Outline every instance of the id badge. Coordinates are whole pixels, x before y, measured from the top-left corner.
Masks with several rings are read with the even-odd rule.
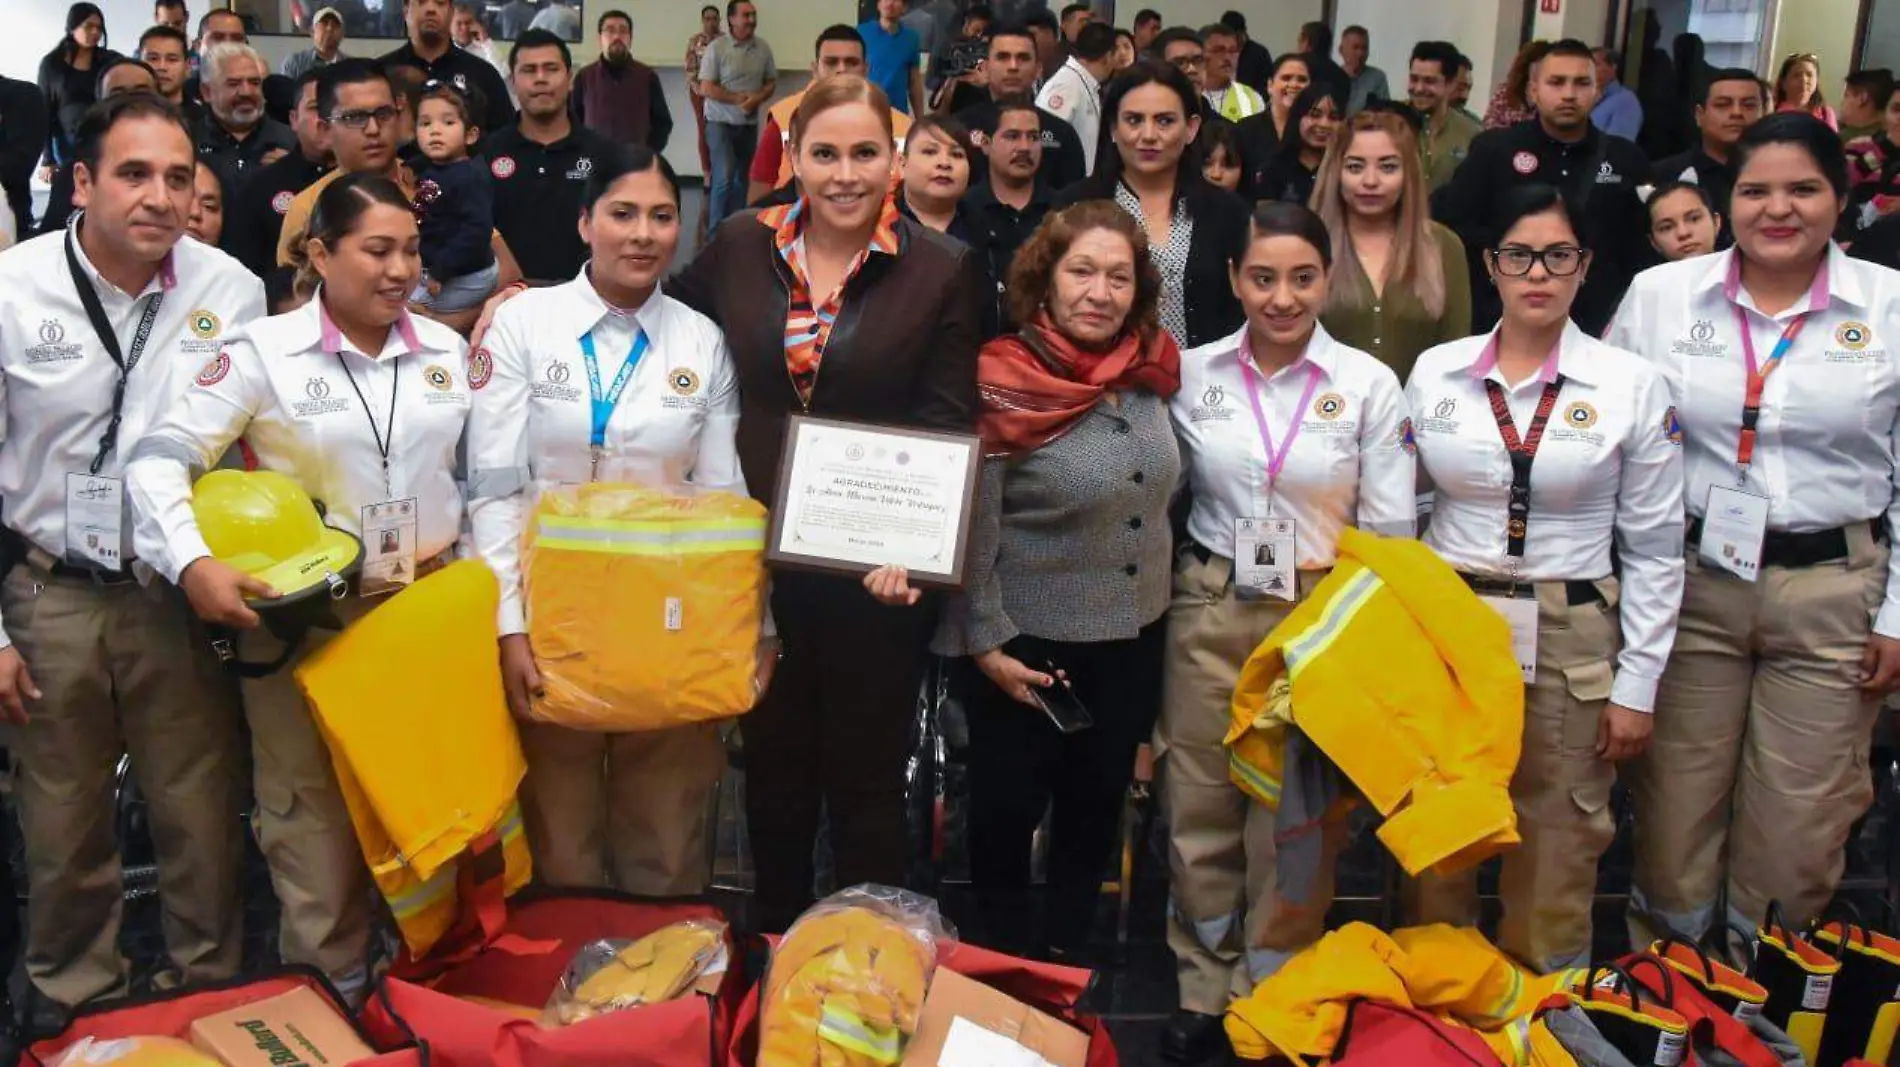
[[[120,570],[124,565],[124,488],[122,479],[84,474],[67,473],[66,478],[65,521],[65,558],[67,562],[88,564],[109,570]]]
[[[1707,500],[1698,552],[1701,561],[1750,582],[1757,581],[1767,526],[1770,501],[1766,498],[1727,486],[1711,486]]]
[[[361,528],[365,554],[359,585],[359,593],[366,597],[394,592],[412,583],[416,576],[417,508],[416,497],[368,505],[362,508]]]
[[[1241,518],[1236,521],[1235,552],[1235,592],[1241,600],[1276,599],[1289,602],[1298,600],[1296,520],[1272,518]]]
[[[1504,618],[1510,629],[1513,655],[1520,669],[1521,676],[1527,685],[1535,682],[1537,671],[1538,624],[1538,600],[1504,597],[1485,596],[1479,598]]]

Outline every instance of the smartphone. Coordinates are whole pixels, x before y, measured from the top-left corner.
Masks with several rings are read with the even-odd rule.
[[[1030,687],[1030,695],[1061,732],[1068,734],[1078,733],[1094,725],[1092,717],[1067,682],[1063,681],[1060,669],[1052,662],[1044,660],[1039,669],[1058,681],[1046,688]]]

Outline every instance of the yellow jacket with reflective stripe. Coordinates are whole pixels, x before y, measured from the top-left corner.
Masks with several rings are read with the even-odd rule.
[[[1506,623],[1427,547],[1415,540],[1386,538],[1349,528],[1342,535],[1334,571],[1264,641],[1246,663],[1234,694],[1228,735],[1231,778],[1241,789],[1269,807],[1278,807],[1287,716],[1305,733],[1386,820],[1377,833],[1408,873],[1457,873],[1519,842],[1508,786],[1518,760],[1523,730],[1523,686]],[[1290,700],[1283,708],[1269,698],[1277,680],[1290,683]]]
[[[714,490],[687,496],[629,484],[594,483],[551,489],[541,494],[526,535],[525,591],[529,635],[545,690],[531,708],[538,719],[577,728],[611,731],[651,730],[742,715],[755,703],[756,653],[764,608],[766,513],[755,500]]]
[[[1258,985],[1252,994],[1229,1006],[1224,1026],[1236,1053],[1245,1061],[1282,1057],[1304,1065],[1330,1056],[1341,1035],[1351,1001],[1363,998],[1421,1010],[1477,1032],[1506,1065],[1528,1062],[1530,1019],[1541,1000],[1582,980],[1585,972],[1573,971],[1540,977],[1523,970],[1474,930],[1438,925],[1400,930],[1389,935],[1364,923],[1353,923],[1326,935]]]
[[[934,965],[934,953],[905,926],[868,908],[848,907],[827,911],[822,907],[800,919],[773,952],[762,1004],[758,1067],[887,1067],[900,1061],[906,1040],[913,1034]]]
[[[452,564],[399,593],[307,657],[294,671],[320,727],[363,854],[412,954],[423,956],[463,914],[457,886],[458,864],[470,847],[492,831],[501,837],[506,892],[525,887],[533,872],[515,792],[526,771],[518,736],[506,704],[495,647],[498,586],[491,569],[476,560]]]

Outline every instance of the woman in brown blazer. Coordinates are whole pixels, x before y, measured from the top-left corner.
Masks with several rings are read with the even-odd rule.
[[[903,217],[891,197],[894,145],[890,105],[881,90],[859,78],[840,76],[812,88],[791,120],[791,148],[800,197],[792,204],[735,214],[718,226],[708,247],[666,290],[713,319],[725,332],[740,382],[739,452],[749,491],[768,506],[774,498],[787,419],[795,414],[958,432],[973,430],[981,311],[981,263],[964,246]],[[934,600],[909,587],[901,570],[887,567],[859,580],[804,572],[775,572],[772,607],[784,654],[768,693],[742,723],[748,753],[747,812],[757,878],[754,927],[782,931],[811,903],[814,844],[823,805],[839,884],[901,884],[905,875],[904,771],[908,734],[937,611]]]

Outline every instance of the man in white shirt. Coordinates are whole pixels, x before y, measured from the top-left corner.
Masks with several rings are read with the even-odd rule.
[[[1037,106],[1069,123],[1080,140],[1087,172],[1093,174],[1102,120],[1101,84],[1111,73],[1115,40],[1115,29],[1103,23],[1091,22],[1082,27],[1063,66],[1045,83],[1036,98]]]
[[[195,156],[188,131],[170,104],[136,93],[104,101],[81,126],[75,176],[77,214],[68,229],[32,240],[0,256],[0,500],[4,507],[7,575],[0,589],[0,717],[8,729],[31,888],[24,964],[36,998],[67,1007],[127,991],[128,967],[117,948],[122,892],[115,823],[117,763],[129,754],[150,807],[170,967],[185,984],[228,979],[241,964],[240,823],[243,767],[235,692],[179,591],[130,558],[122,472],[124,461],[145,431],[237,325],[263,315],[263,286],[232,258],[196,241],[181,241],[192,193]]]

